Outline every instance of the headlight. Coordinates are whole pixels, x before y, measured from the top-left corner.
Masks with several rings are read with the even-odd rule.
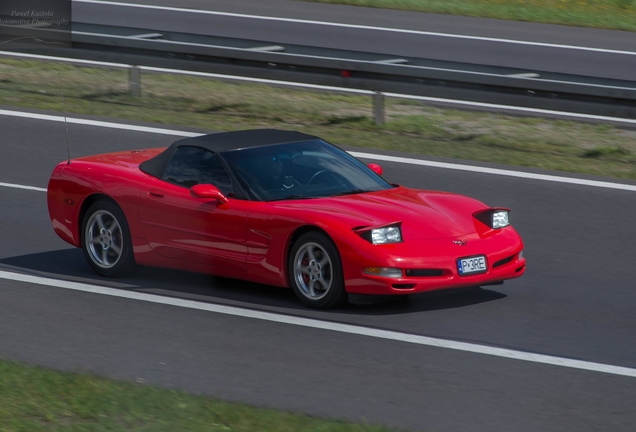
[[[492,228],[496,229],[505,227],[509,225],[509,212],[506,210],[497,210],[499,211],[494,211],[492,214]]]
[[[368,226],[356,227],[351,230],[367,241],[375,245],[395,243],[403,242],[403,238],[401,232],[401,222],[397,221],[377,228],[369,227]]]
[[[510,209],[504,208],[488,208],[486,209],[479,210],[473,213],[473,217],[474,217],[485,225],[493,229],[498,229],[506,227],[510,225],[509,216]]]
[[[389,227],[379,228],[371,230],[371,240],[373,244],[397,243],[402,241],[401,231],[399,226],[391,226]]]

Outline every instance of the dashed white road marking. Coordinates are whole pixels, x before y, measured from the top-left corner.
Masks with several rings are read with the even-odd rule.
[[[423,31],[406,29],[342,23],[301,19],[255,15],[215,11],[174,7],[116,2],[111,1],[91,0],[73,0],[77,3],[84,3],[144,9],[160,10],[164,11],[186,13],[194,13],[202,15],[211,15],[259,20],[296,23],[303,24],[346,28],[419,35],[482,41],[523,45],[544,47],[560,49],[567,49],[625,55],[636,55],[635,51],[629,51],[561,44],[527,41],[501,38],[485,37],[447,33]]]
[[[462,164],[439,162],[421,159],[410,158],[351,151],[354,157],[373,160],[399,163],[479,173],[553,182],[628,191],[636,191],[636,185],[613,182],[591,180],[525,172],[512,170],[491,168]],[[73,118],[67,118],[68,123],[74,124],[150,133],[183,137],[191,137],[200,136],[200,133],[119,123]],[[59,122],[64,122],[64,117],[17,111],[0,110],[0,116],[7,116]],[[43,191],[47,189],[8,183],[0,183],[0,186]]]
[[[105,287],[4,271],[0,271],[0,279],[22,282],[70,290],[135,300],[220,314],[253,319],[322,330],[420,345],[518,360],[529,362],[630,377],[636,378],[636,369],[599,363],[585,361],[475,344],[372,328],[362,326],[291,316],[269,312],[258,311],[236,307],[213,304],[124,290]]]

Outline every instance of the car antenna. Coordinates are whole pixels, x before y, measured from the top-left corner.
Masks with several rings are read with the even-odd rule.
[[[62,98],[63,111],[64,115],[64,119],[66,131],[67,154],[67,164],[71,164],[70,152],[69,135],[68,130],[68,126],[65,107],[65,103],[61,82],[61,76],[59,72],[58,73],[58,78],[60,90]]]

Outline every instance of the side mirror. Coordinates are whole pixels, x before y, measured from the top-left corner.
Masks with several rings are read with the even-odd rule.
[[[212,198],[218,200],[222,205],[228,202],[227,197],[223,195],[218,188],[213,185],[209,184],[198,184],[190,187],[190,193],[192,197],[199,198]]]
[[[383,172],[382,168],[380,165],[372,163],[371,163],[367,165],[370,169],[374,171],[377,175],[381,176]]]

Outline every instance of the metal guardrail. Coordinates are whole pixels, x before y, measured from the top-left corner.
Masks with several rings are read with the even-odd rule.
[[[158,31],[147,29],[86,25],[74,25],[73,48],[49,48],[48,54],[92,60],[250,77],[374,92],[409,94],[435,98],[456,99],[485,103],[517,106],[632,119],[636,119],[636,82],[506,68],[482,66],[404,57],[396,58],[379,54],[327,49],[297,45],[281,45],[265,42]],[[375,97],[376,103],[381,103],[381,97]]]

